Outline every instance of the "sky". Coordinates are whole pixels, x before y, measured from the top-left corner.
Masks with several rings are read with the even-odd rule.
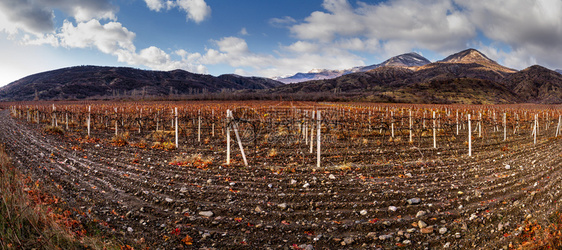
[[[153,70],[167,70],[181,69],[196,73],[217,75],[234,73],[239,75],[268,77],[287,76],[316,69],[343,69],[379,63],[393,56],[410,52],[417,52],[432,61],[440,60],[449,55],[468,48],[478,49],[492,59],[510,68],[521,69],[537,64],[553,69],[562,69],[562,0],[365,0],[361,1],[351,0],[0,0],[0,87],[31,74],[66,67],[84,65],[121,66]]]

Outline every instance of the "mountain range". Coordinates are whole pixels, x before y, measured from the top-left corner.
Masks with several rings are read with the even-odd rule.
[[[536,65],[532,66],[520,71],[500,65],[475,49],[467,49],[433,63],[415,53],[403,54],[389,59],[379,64],[326,73],[322,76],[322,71],[313,72],[307,77],[323,79],[287,84],[271,79],[256,77],[244,77],[230,74],[216,77],[209,75],[196,74],[181,70],[165,71],[152,71],[120,67],[79,66],[40,73],[23,78],[0,88],[0,101],[46,100],[131,98],[135,99],[148,98],[189,98],[257,99],[326,100],[343,100],[381,102],[491,104],[524,103],[562,104],[562,75],[558,72]]]
[[[320,80],[331,79],[345,75],[353,73],[361,72],[365,72],[376,68],[386,66],[409,67],[416,67],[431,63],[432,62],[418,54],[413,52],[396,56],[391,58],[381,63],[367,66],[363,66],[355,67],[350,69],[342,70],[336,70],[316,69],[312,70],[307,73],[298,73],[292,76],[286,77],[276,78],[274,79],[284,83],[295,83],[313,80]]]
[[[504,103],[542,103],[547,104],[562,103],[562,74],[537,65],[519,71],[502,66],[475,49],[468,49],[449,56],[442,60],[417,67],[403,66],[381,66],[365,72],[352,73],[331,79],[319,80],[289,84],[266,91],[282,94],[297,96],[316,94],[319,99],[330,97],[334,99],[348,99],[378,102],[431,103],[499,104]]]

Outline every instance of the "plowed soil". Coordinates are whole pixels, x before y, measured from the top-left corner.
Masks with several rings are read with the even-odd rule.
[[[80,140],[77,135],[48,135],[37,125],[15,120],[4,110],[0,115],[0,138],[17,167],[37,180],[62,201],[59,205],[71,209],[75,218],[126,244],[155,249],[194,248],[313,249],[362,248],[439,248],[450,247],[454,249],[479,248],[499,248],[518,245],[525,221],[536,220],[543,223],[554,209],[559,209],[560,189],[562,182],[561,145],[560,141],[539,141],[538,145],[514,143],[506,150],[479,152],[474,156],[452,156],[435,148],[431,156],[407,162],[375,162],[363,165],[353,164],[344,167],[292,168],[273,162],[246,167],[239,163],[227,167],[224,163],[224,148],[203,155],[213,160],[208,166],[197,167],[169,165],[177,155],[192,155],[199,151],[194,147],[171,151],[112,145],[108,139]]]

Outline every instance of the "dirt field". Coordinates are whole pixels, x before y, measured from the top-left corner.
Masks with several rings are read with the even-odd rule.
[[[197,248],[300,249],[385,248],[510,248],[519,246],[526,222],[535,221],[545,224],[553,211],[559,209],[562,149],[560,140],[540,140],[536,145],[514,141],[506,144],[507,150],[478,151],[473,157],[452,153],[443,148],[410,150],[404,153],[417,156],[404,157],[404,161],[376,161],[374,155],[364,156],[374,160],[369,164],[352,164],[321,167],[291,167],[292,158],[283,150],[271,161],[244,167],[238,154],[232,157],[238,162],[228,167],[224,163],[225,148],[189,147],[173,151],[113,145],[108,135],[96,134],[88,141],[78,134],[53,135],[45,133],[39,125],[14,120],[7,111],[0,112],[0,141],[4,143],[16,166],[39,181],[61,200],[60,206],[69,208],[81,222],[136,248],[166,249]],[[191,166],[170,165],[176,156],[190,157],[200,152],[207,162]]]

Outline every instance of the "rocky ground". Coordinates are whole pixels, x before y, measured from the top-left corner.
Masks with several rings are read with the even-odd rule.
[[[224,148],[190,147],[169,151],[131,146],[116,146],[102,136],[85,139],[78,134],[53,135],[45,133],[38,125],[15,120],[4,110],[0,115],[0,138],[17,167],[41,182],[50,192],[62,200],[59,205],[71,210],[81,222],[128,245],[156,249],[207,248],[297,249],[382,248],[450,248],[455,249],[492,248],[512,248],[520,245],[525,223],[531,221],[546,222],[553,211],[559,209],[562,148],[558,140],[542,140],[538,144],[514,142],[508,145],[509,150],[478,151],[473,158],[449,153],[445,149],[426,149],[426,157],[405,161],[372,162],[368,164],[351,164],[318,168],[290,166],[289,151],[280,150],[275,160],[263,158],[262,163],[244,167],[238,154],[232,157],[238,161],[230,167],[224,164]],[[178,156],[182,156],[186,164],[172,164]]]

